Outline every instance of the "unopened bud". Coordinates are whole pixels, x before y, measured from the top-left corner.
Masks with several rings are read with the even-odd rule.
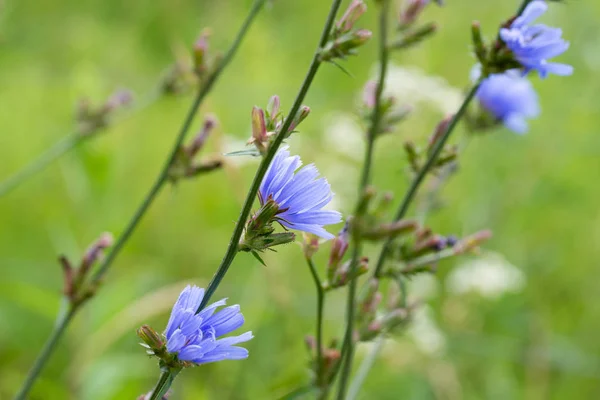
[[[196,41],[193,48],[194,64],[194,70],[199,77],[201,77],[205,74],[208,69],[208,50],[209,44],[208,40],[210,36],[210,30],[205,29]]]
[[[290,135],[295,129],[310,113],[310,107],[304,105],[300,107],[300,108],[297,112],[291,124],[287,134],[286,137]]]
[[[480,22],[478,21],[473,21],[471,28],[473,47],[474,53],[481,65],[487,65],[487,49],[484,43],[484,41],[482,36]]]
[[[207,116],[205,119],[204,124],[202,129],[195,137],[189,146],[187,150],[190,157],[193,157],[198,151],[202,149],[206,140],[216,125],[217,122],[215,117],[211,116]]]
[[[343,228],[337,236],[333,240],[331,245],[331,249],[327,272],[328,278],[331,281],[333,278],[337,269],[347,250],[349,245],[348,223],[346,223]]]
[[[454,248],[456,254],[462,254],[471,251],[475,250],[483,243],[488,240],[492,237],[492,232],[489,230],[484,230],[464,238],[457,243]]]
[[[361,314],[371,314],[375,312],[378,305],[381,300],[381,294],[378,292],[379,288],[379,280],[375,278],[371,278],[367,283],[365,289],[359,297],[358,301],[358,305],[360,310],[358,317],[361,318]]]
[[[316,341],[315,337],[311,335],[306,335],[304,341],[307,348],[311,353],[315,351],[316,347]]]
[[[393,238],[406,233],[414,232],[418,227],[417,221],[411,220],[403,220],[390,223],[381,224],[374,228],[367,230],[363,233],[363,237],[368,240],[380,240],[384,238]]]
[[[368,257],[362,257],[358,262],[358,264],[355,269],[355,274],[350,274],[351,261],[347,261],[347,262],[340,265],[334,273],[333,277],[324,288],[328,290],[337,288],[345,286],[352,279],[354,279],[368,272]]]
[[[200,163],[191,165],[185,172],[185,177],[189,178],[193,177],[213,171],[219,169],[223,166],[223,161],[220,159],[214,159],[210,160],[201,161]]]
[[[113,242],[113,238],[112,234],[106,232],[101,235],[99,239],[89,247],[87,251],[82,260],[79,273],[83,275],[87,272],[94,262],[96,262],[98,258],[100,258],[103,250],[111,246]]]
[[[124,107],[132,103],[133,99],[133,94],[131,90],[127,89],[119,89],[110,96],[105,105],[106,111],[111,111],[120,108]]]
[[[252,110],[252,135],[251,142],[255,143],[258,149],[262,152],[266,150],[265,146],[268,139],[266,126],[265,119],[265,115],[263,110],[255,106]]]
[[[267,106],[267,111],[270,118],[273,123],[276,122],[276,117],[278,116],[280,108],[280,100],[279,96],[275,95],[271,97]]]
[[[319,249],[319,238],[315,235],[307,233],[303,234],[303,244],[303,250],[305,257],[310,260],[313,256]]]
[[[157,333],[154,329],[147,325],[143,325],[137,330],[137,334],[144,342],[146,344],[148,349],[148,353],[153,355],[160,353],[164,350],[165,342],[163,336]]]
[[[337,29],[339,33],[345,33],[351,30],[354,26],[358,19],[366,12],[367,8],[366,4],[361,0],[353,0],[350,4],[348,8],[345,12],[341,19],[337,23]]]
[[[413,30],[410,30],[402,34],[400,38],[394,42],[389,45],[389,49],[404,49],[409,48],[418,44],[433,34],[437,32],[438,28],[437,24],[433,22],[429,22]]]
[[[420,15],[425,7],[429,4],[430,0],[407,0],[402,8],[400,12],[399,19],[399,28],[404,29],[414,23]]]
[[[445,134],[454,116],[455,115],[451,114],[446,116],[443,120],[439,122],[433,133],[429,139],[428,144],[428,153],[431,153],[436,144]]]
[[[407,310],[403,308],[399,308],[390,312],[383,317],[382,324],[388,332],[389,331],[399,326],[407,321],[409,317],[409,314]]]

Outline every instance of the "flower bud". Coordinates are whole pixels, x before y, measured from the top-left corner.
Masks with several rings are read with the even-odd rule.
[[[451,122],[454,117],[454,113],[446,116],[443,120],[439,122],[432,135],[428,141],[428,148],[427,146],[428,153],[431,153],[436,144],[446,132]]]
[[[401,220],[396,222],[380,224],[380,225],[374,228],[367,230],[362,233],[365,239],[375,241],[380,240],[386,238],[393,238],[406,233],[414,232],[418,227],[417,221],[411,220]]]
[[[344,14],[341,19],[336,23],[338,33],[344,33],[348,32],[353,29],[354,25],[361,16],[366,12],[367,8],[366,4],[361,0],[353,0]]]
[[[405,49],[414,46],[430,36],[436,32],[437,32],[438,28],[437,24],[433,22],[429,22],[413,30],[406,31],[401,35],[399,39],[389,45],[390,49]]]
[[[198,77],[202,77],[208,69],[208,49],[209,45],[208,40],[210,36],[210,30],[205,29],[196,41],[193,47],[194,69],[195,72]]]
[[[113,238],[112,234],[106,232],[101,235],[99,239],[90,246],[87,251],[82,260],[80,268],[79,274],[86,274],[89,269],[101,256],[103,250],[111,246],[113,242]]]
[[[308,106],[302,105],[296,114],[291,124],[287,134],[286,137],[290,137],[289,136],[295,129],[309,114],[311,110]]]
[[[323,289],[329,290],[345,286],[352,279],[354,279],[368,272],[368,257],[362,257],[356,267],[355,272],[351,277],[350,274],[350,267],[351,261],[347,261],[347,262],[339,266],[334,272],[333,277]]]
[[[189,156],[192,157],[197,154],[198,151],[202,149],[206,140],[216,125],[217,122],[215,116],[206,116],[202,130],[197,134],[187,149]]]
[[[366,108],[371,109],[375,107],[376,101],[376,92],[378,84],[375,80],[369,80],[365,85],[363,92],[363,102]]]
[[[411,25],[415,22],[422,12],[424,8],[428,5],[430,0],[406,0],[400,12],[399,19],[399,28],[404,29]]]
[[[319,239],[316,235],[305,233],[303,235],[304,242],[303,240],[303,249],[304,255],[306,259],[311,259],[316,252],[318,251],[319,247]]]
[[[454,246],[455,254],[463,254],[467,252],[475,250],[483,243],[488,240],[492,237],[492,232],[489,230],[483,230],[467,237],[461,240]]]
[[[274,123],[275,123],[280,110],[280,100],[279,96],[275,95],[270,98],[267,108],[268,115],[273,124]]]
[[[382,326],[384,327],[386,331],[390,331],[408,321],[409,315],[408,311],[403,308],[397,308],[384,316],[381,322]]]
[[[266,146],[268,142],[268,138],[265,119],[265,115],[263,110],[255,106],[254,106],[252,110],[252,138],[250,139],[250,143],[254,143],[261,153],[266,152]]]
[[[336,236],[332,242],[330,256],[328,266],[327,275],[329,281],[333,280],[336,271],[348,248],[349,244],[348,223],[346,223],[340,233]]]
[[[165,341],[163,337],[148,325],[143,325],[137,330],[137,334],[145,343],[148,350],[147,352],[151,355],[160,354],[165,351]]]

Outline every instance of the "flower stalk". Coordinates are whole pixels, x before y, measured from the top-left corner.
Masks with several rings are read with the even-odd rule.
[[[256,0],[234,41],[229,49],[212,74],[208,76],[199,88],[173,146],[161,171],[155,182],[147,194],[122,233],[117,239],[113,247],[90,280],[92,286],[99,284],[149,208],[168,180],[170,168],[190,128],[200,106],[222,73],[234,57],[242,41],[266,0]],[[65,318],[59,320],[59,324],[53,332],[26,379],[15,400],[23,400],[27,398],[28,393],[56,346],[79,307],[71,310]]]

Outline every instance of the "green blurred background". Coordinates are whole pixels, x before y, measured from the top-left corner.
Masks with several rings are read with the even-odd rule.
[[[473,260],[464,258],[441,263],[436,279],[414,281],[414,293],[429,304],[414,331],[389,342],[361,393],[362,399],[597,398],[600,394],[600,273],[598,269],[600,230],[597,181],[600,172],[599,97],[600,2],[574,1],[553,6],[544,22],[562,27],[573,46],[560,60],[575,65],[575,76],[535,81],[544,111],[525,137],[501,129],[470,141],[458,174],[443,189],[444,208],[429,216],[427,223],[442,233],[464,234],[489,227],[495,233],[482,256],[511,269],[520,282],[496,293],[457,290],[451,271]],[[212,27],[211,48],[225,50],[249,9],[251,1],[223,1],[5,0],[0,3],[0,179],[10,175],[71,130],[75,101],[84,96],[98,103],[119,87],[131,88],[140,100],[150,92],[175,51],[188,48],[203,27]],[[0,399],[14,395],[51,329],[60,302],[61,274],[56,255],[65,254],[75,261],[103,230],[119,234],[157,175],[192,98],[164,98],[84,144],[0,200]],[[187,282],[205,286],[219,263],[257,163],[253,160],[164,190],[118,258],[96,298],[78,315],[32,392],[31,399],[132,399],[153,387],[159,373],[155,361],[145,357],[134,331],[144,322],[162,330],[175,297]],[[174,386],[173,399],[272,399],[308,382],[307,359],[303,338],[314,330],[315,297],[312,281],[296,244],[267,257],[266,269],[244,253],[237,258],[217,295],[242,305],[247,328],[255,333],[248,360],[203,366],[180,375]],[[235,59],[200,112],[215,114],[221,122],[205,153],[218,153],[249,137],[251,106],[265,105],[272,94],[280,94],[284,110],[290,106],[305,73],[330,3],[322,0],[278,1],[260,15]],[[404,139],[423,140],[453,103],[450,94],[465,87],[473,60],[469,52],[469,22],[478,18],[490,38],[499,22],[514,13],[518,2],[449,1],[443,10],[431,5],[422,19],[439,21],[441,31],[422,46],[393,56],[398,78],[399,99],[418,106],[410,121],[378,144],[374,184],[401,197],[407,183],[402,145]],[[352,119],[364,82],[370,77],[377,59],[374,41],[345,64],[352,78],[330,64],[322,67],[307,98],[312,112],[290,144],[306,163],[315,162],[337,192],[336,205],[346,216],[352,210],[361,153]],[[327,338],[340,334],[344,323],[343,293],[329,298],[326,322]],[[370,9],[360,25],[375,30],[376,4],[369,2]],[[325,246],[318,258],[322,266],[329,246]],[[368,346],[360,347],[357,358],[363,358]]]

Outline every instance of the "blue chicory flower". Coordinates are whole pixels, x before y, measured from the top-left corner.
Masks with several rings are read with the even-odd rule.
[[[558,28],[552,28],[542,24],[530,25],[533,21],[546,12],[548,6],[543,0],[535,0],[528,5],[522,14],[511,23],[510,28],[502,28],[499,35],[514,55],[515,59],[524,67],[526,73],[535,69],[543,79],[550,73],[563,76],[572,75],[573,67],[569,65],[549,62],[547,60],[563,53],[568,49],[569,43],[562,39],[562,30]]]
[[[276,218],[284,227],[311,233],[329,240],[335,236],[326,231],[322,226],[341,222],[341,214],[336,211],[323,210],[322,208],[330,202],[333,196],[330,186],[325,178],[318,178],[319,173],[316,167],[311,164],[299,169],[302,164],[299,156],[290,156],[289,150],[285,147],[277,152],[261,184],[259,192],[259,199],[262,206],[271,198],[278,205],[280,212]]]
[[[234,345],[240,343],[253,339],[252,332],[247,332],[238,336],[234,336],[218,339],[217,338],[229,333],[242,326],[244,322],[239,305],[235,305],[216,311],[217,308],[226,304],[226,299],[215,302],[196,314],[204,295],[204,290],[196,286],[187,286],[181,293],[173,308],[165,333],[167,340],[167,350],[171,353],[176,353],[179,360],[191,362],[197,364],[201,364],[229,359],[231,360],[244,359],[248,357],[248,350]]]
[[[528,128],[526,119],[538,116],[540,111],[538,101],[538,97],[531,83],[516,70],[511,70],[501,74],[493,74],[483,80],[477,93],[477,97],[482,107],[503,123],[508,128],[517,133],[525,133]]]

